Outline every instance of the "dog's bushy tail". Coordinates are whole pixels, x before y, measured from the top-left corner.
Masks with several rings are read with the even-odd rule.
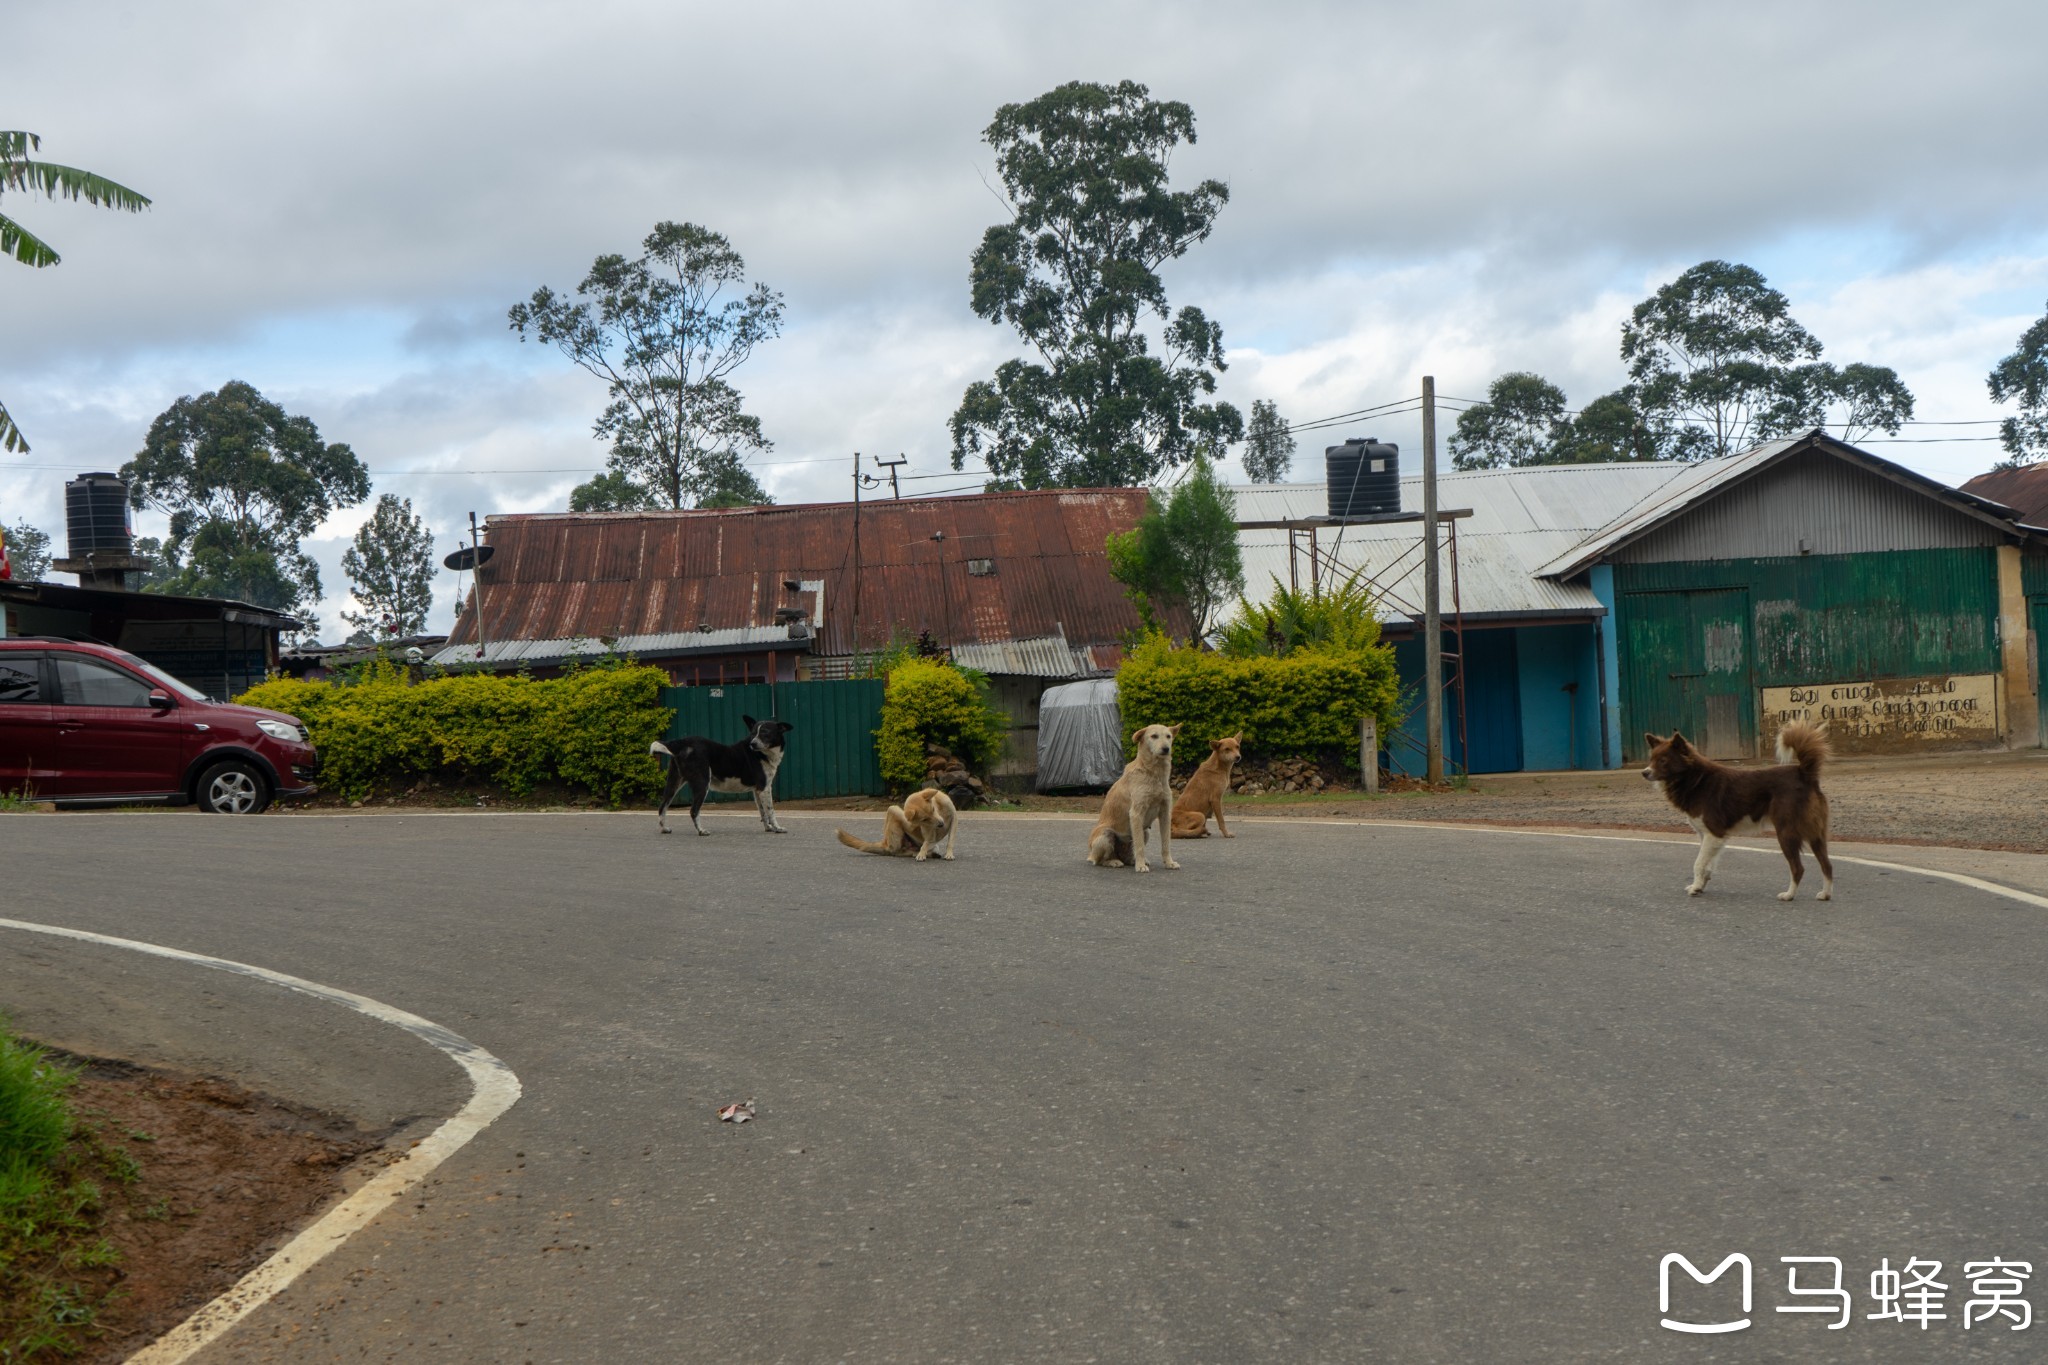
[[[1781,729],[1776,742],[1776,756],[1781,763],[1797,763],[1802,777],[1809,782],[1817,782],[1822,764],[1830,756],[1825,723],[1815,726],[1803,721],[1793,721]]]
[[[842,828],[836,831],[839,842],[848,847],[863,852],[881,854],[888,852],[883,843],[863,841]]]

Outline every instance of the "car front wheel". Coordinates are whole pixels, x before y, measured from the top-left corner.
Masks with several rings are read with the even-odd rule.
[[[198,785],[198,804],[201,810],[210,813],[244,815],[260,812],[269,804],[271,794],[267,780],[255,767],[241,760],[229,760],[215,765],[203,774]]]

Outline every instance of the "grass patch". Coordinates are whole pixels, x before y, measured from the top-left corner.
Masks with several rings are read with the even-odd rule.
[[[74,1355],[93,1333],[106,1294],[89,1276],[114,1264],[116,1252],[98,1233],[103,1204],[100,1180],[133,1181],[137,1170],[130,1155],[78,1121],[67,1100],[75,1075],[42,1050],[22,1042],[0,1026],[0,1362],[26,1362]]]
[[[8,791],[0,790],[0,813],[22,813],[38,811],[42,805],[41,799],[35,796],[30,788]]]

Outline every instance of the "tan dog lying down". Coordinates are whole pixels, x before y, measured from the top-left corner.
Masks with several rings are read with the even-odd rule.
[[[1174,804],[1172,819],[1172,833],[1174,838],[1199,838],[1207,836],[1207,819],[1214,818],[1223,838],[1234,838],[1224,821],[1222,799],[1229,789],[1231,772],[1241,755],[1241,735],[1210,741],[1211,753],[1192,776]]]
[[[1163,865],[1170,870],[1179,868],[1170,851],[1172,804],[1170,781],[1172,744],[1181,726],[1150,725],[1133,733],[1136,755],[1107,794],[1098,821],[1090,833],[1087,860],[1097,866],[1122,867],[1127,861],[1140,873],[1151,871],[1143,853],[1149,827],[1157,823]]]
[[[954,860],[953,846],[957,817],[955,805],[944,791],[933,788],[916,791],[900,806],[891,806],[886,814],[883,838],[878,842],[864,842],[843,829],[837,831],[838,841],[856,850],[890,856],[913,856],[916,861],[925,861],[942,839],[946,848],[940,856],[945,860]]]

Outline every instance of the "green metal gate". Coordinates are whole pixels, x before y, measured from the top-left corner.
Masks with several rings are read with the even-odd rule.
[[[774,795],[779,799],[884,794],[873,733],[879,726],[884,683],[880,680],[851,680],[839,682],[709,685],[662,688],[660,701],[673,712],[666,739],[700,735],[725,743],[741,742],[747,734],[744,716],[781,719],[792,724],[785,758],[775,780]],[[712,795],[711,801],[751,800],[751,795]]]
[[[2034,668],[2039,725],[2039,741],[2043,747],[2048,747],[2048,597],[2034,599],[2032,606],[2032,630],[2036,652]]]
[[[1719,588],[1689,591],[1626,593],[1624,656],[1630,713],[1636,722],[1624,738],[1625,753],[1642,758],[1640,729],[1681,730],[1712,758],[1750,757],[1756,753],[1756,698],[1752,679],[1749,600],[1746,588]]]

